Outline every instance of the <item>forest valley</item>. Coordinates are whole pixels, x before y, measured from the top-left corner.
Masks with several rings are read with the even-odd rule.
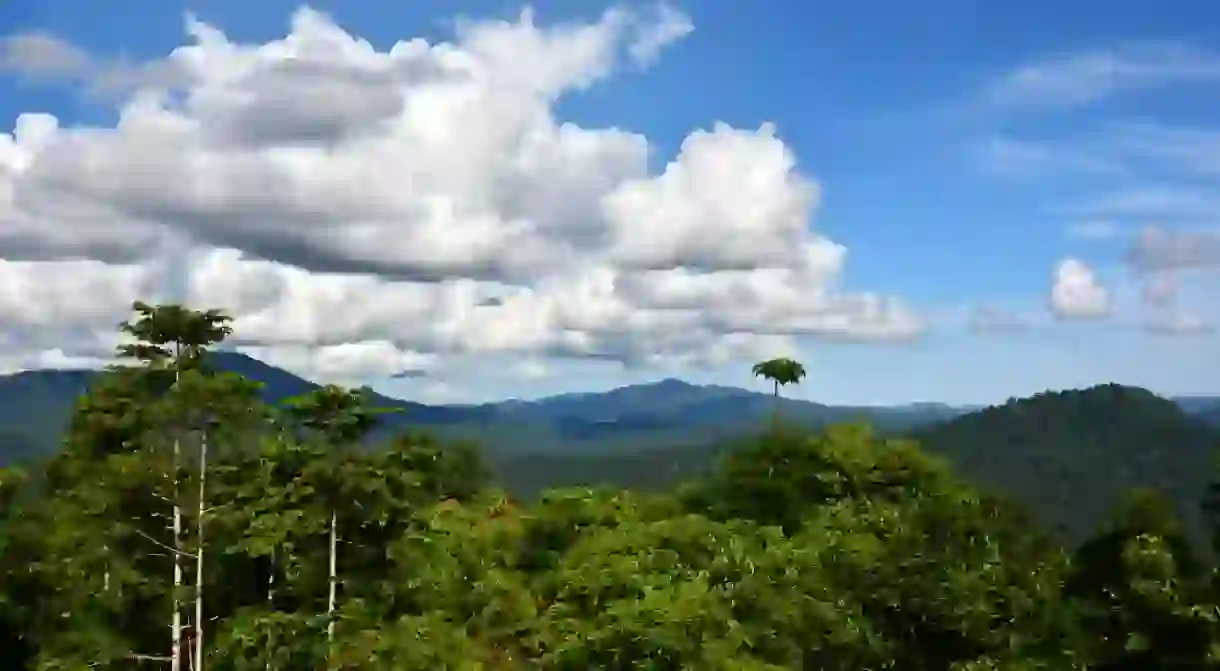
[[[328,386],[273,408],[260,402],[256,383],[208,367],[208,353],[232,331],[225,313],[137,303],[119,354],[133,365],[112,368],[80,398],[61,452],[37,470],[0,470],[0,669],[373,670],[839,670],[960,671],[1220,669],[1220,583],[1204,549],[1190,547],[1168,503],[1154,491],[1138,492],[1085,542],[1065,547],[1044,534],[1017,506],[973,488],[911,441],[879,437],[861,424],[804,433],[777,421],[727,455],[713,473],[663,494],[579,489],[548,492],[535,502],[516,501],[493,486],[475,448],[407,431],[375,450],[358,447],[380,416],[364,391]],[[799,363],[777,359],[754,370],[777,383],[800,381]]]

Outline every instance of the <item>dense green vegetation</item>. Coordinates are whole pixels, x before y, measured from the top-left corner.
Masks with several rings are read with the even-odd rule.
[[[405,430],[386,436],[376,450],[355,449],[390,419],[368,391],[318,387],[286,403],[268,403],[252,381],[212,366],[207,352],[229,333],[224,314],[139,305],[124,355],[141,364],[97,377],[75,407],[62,451],[35,471],[0,469],[0,664],[5,669],[133,669],[167,664],[176,669],[592,669],[857,670],[1220,669],[1220,599],[1214,574],[1177,520],[1174,502],[1151,490],[1132,491],[1081,543],[1061,545],[1017,508],[960,480],[947,460],[924,453],[915,442],[880,435],[863,425],[839,425],[817,433],[777,423],[740,443],[703,476],[665,491],[639,492],[569,488],[525,502],[494,488],[476,449]],[[1104,468],[1106,443],[1145,439],[1154,457],[1175,449],[1174,441],[1205,440],[1190,421],[1155,410],[1158,401],[1114,387],[1111,402],[1150,413],[1128,421],[1162,429],[1133,437],[1120,430],[1081,448]],[[1011,407],[941,427],[933,438],[1026,448],[1027,439],[1005,439]],[[1072,395],[1035,399],[1042,404],[1081,403],[1078,414],[1037,416],[1031,424],[1057,430],[1103,411]],[[1201,488],[1194,508],[1220,499]]]

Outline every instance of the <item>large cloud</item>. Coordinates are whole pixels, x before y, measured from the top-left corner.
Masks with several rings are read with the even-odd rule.
[[[617,128],[589,129],[556,119],[552,107],[563,95],[610,77],[626,57],[643,66],[692,28],[687,17],[667,7],[645,15],[615,8],[592,24],[540,27],[528,11],[514,21],[462,22],[452,43],[405,41],[381,52],[310,9],[295,12],[288,37],[262,45],[236,44],[217,28],[187,19],[191,43],[160,60],[125,69],[86,67],[112,89],[128,91],[114,127],[64,127],[51,115],[22,115],[11,136],[0,135],[0,255],[20,274],[62,274],[91,287],[102,273],[118,282],[101,302],[15,289],[0,307],[0,317],[51,329],[26,314],[29,300],[51,301],[65,321],[105,313],[110,327],[132,298],[158,293],[132,276],[170,278],[162,288],[201,306],[222,306],[236,314],[239,343],[274,362],[328,377],[357,377],[427,369],[444,356],[512,354],[532,363],[539,355],[600,358],[635,365],[677,361],[712,363],[793,347],[792,337],[808,336],[851,341],[902,340],[919,334],[922,320],[893,297],[840,292],[846,250],[809,230],[820,190],[770,124],[743,130],[720,124],[692,132],[661,174],[650,173],[648,138]]]

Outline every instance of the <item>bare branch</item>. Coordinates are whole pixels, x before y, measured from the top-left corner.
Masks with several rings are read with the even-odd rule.
[[[192,558],[196,556],[194,554],[177,550],[159,541],[138,529],[132,529],[136,534],[153,543],[159,547],[178,556],[186,558]]]

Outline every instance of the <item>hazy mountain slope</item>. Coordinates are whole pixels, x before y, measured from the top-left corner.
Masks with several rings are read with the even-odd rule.
[[[1173,399],[1188,415],[1195,417],[1213,426],[1220,427],[1220,397],[1196,396],[1192,397],[1180,397]]]

